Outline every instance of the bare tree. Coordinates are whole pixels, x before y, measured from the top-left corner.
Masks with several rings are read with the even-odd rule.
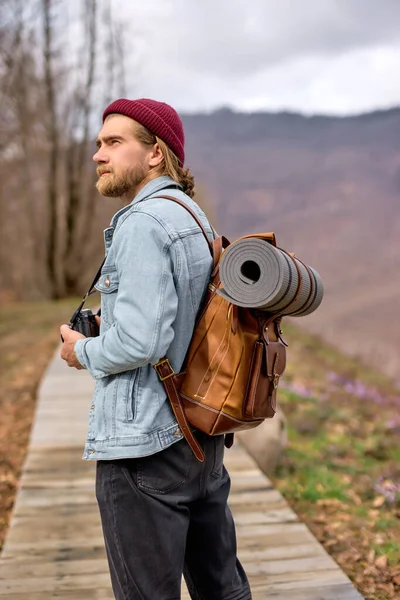
[[[38,114],[42,93],[42,83],[38,80],[35,62],[31,48],[34,44],[30,15],[23,0],[6,1],[2,0],[0,8],[0,102],[2,107],[0,123],[0,168],[1,190],[0,205],[1,217],[0,224],[3,247],[7,248],[6,258],[3,262],[2,273],[8,286],[12,286],[19,296],[26,295],[29,289],[29,297],[40,297],[45,287],[40,266],[40,255],[41,245],[38,239],[37,214],[38,214],[33,173],[37,172],[37,163],[42,144],[34,139],[37,131]]]
[[[44,31],[44,79],[46,94],[48,116],[47,123],[47,131],[49,147],[48,158],[47,187],[47,197],[49,213],[49,220],[47,236],[46,263],[51,297],[55,298],[59,297],[57,282],[57,200],[58,196],[57,191],[57,177],[59,158],[59,127],[57,117],[55,87],[53,68],[53,55],[52,51],[53,41],[52,14],[51,16],[52,0],[42,0],[43,21]]]
[[[76,106],[77,118],[80,122],[80,128],[82,132],[80,139],[74,130],[70,136],[66,154],[67,182],[68,189],[67,196],[66,219],[66,239],[64,257],[64,265],[65,287],[67,293],[74,292],[82,259],[82,249],[84,245],[84,239],[90,226],[91,213],[90,206],[94,195],[89,192],[87,184],[88,178],[88,165],[87,154],[90,130],[91,100],[93,89],[96,57],[97,21],[97,0],[85,0],[86,16],[85,38],[87,55],[86,72],[86,81],[76,95],[77,101]]]
[[[85,269],[102,250],[102,237],[97,234],[107,223],[116,206],[112,202],[99,208],[95,186],[95,172],[91,160],[94,109],[99,96],[109,100],[124,81],[123,38],[117,19],[113,18],[111,0],[84,0],[82,16],[71,12],[72,20],[68,21],[69,2],[65,0],[0,0],[0,99],[2,107],[0,114],[0,177],[2,185],[0,192],[0,233],[6,242],[0,250],[1,282],[13,289],[19,298],[45,297],[58,298],[68,294],[82,293],[82,280],[87,280]],[[107,65],[108,78],[98,81],[98,62]],[[61,41],[68,39],[68,27],[74,27],[73,44],[69,46]],[[106,49],[98,41],[106,38]],[[9,243],[12,249],[8,254],[5,248]]]

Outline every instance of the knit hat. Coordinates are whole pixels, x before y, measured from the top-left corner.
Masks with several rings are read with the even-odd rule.
[[[183,166],[185,157],[184,150],[184,143],[185,141],[182,121],[176,111],[168,104],[149,99],[144,98],[139,100],[119,99],[114,101],[106,108],[103,114],[103,122],[109,114],[115,113],[127,116],[141,124],[167,144],[177,157]]]

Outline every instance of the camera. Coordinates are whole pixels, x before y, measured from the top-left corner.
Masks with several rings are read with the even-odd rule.
[[[82,334],[86,337],[95,337],[99,335],[99,327],[96,321],[95,316],[90,309],[85,309],[79,310],[74,313],[71,319],[70,324],[70,328]]]

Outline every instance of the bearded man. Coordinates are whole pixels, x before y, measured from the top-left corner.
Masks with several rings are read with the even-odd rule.
[[[211,241],[213,237],[212,229],[204,213],[194,201],[194,180],[188,168],[184,170],[184,134],[182,122],[175,110],[167,104],[147,99],[133,100],[119,99],[106,108],[94,158],[97,165],[97,188],[104,197],[120,197],[124,205],[114,216],[105,234],[106,259],[96,287],[101,294],[100,337],[85,338],[65,325],[60,328],[64,341],[61,355],[71,367],[87,369],[96,381],[84,458],[97,461],[96,490],[114,594],[117,600],[179,600],[183,572],[192,600],[250,600],[251,594],[245,573],[236,555],[236,535],[232,516],[227,504],[230,480],[223,464],[224,436],[210,437],[198,431],[194,433],[205,454],[205,462],[199,462],[181,433],[160,380],[153,366],[166,354],[175,372],[179,372],[191,339],[197,314],[209,281],[212,264],[209,248],[198,225],[186,209],[162,196],[171,194],[197,213]]]

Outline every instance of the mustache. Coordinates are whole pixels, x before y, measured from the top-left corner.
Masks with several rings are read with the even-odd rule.
[[[105,173],[110,173],[114,172],[109,168],[103,167],[97,167],[96,171],[98,176],[100,176]]]

